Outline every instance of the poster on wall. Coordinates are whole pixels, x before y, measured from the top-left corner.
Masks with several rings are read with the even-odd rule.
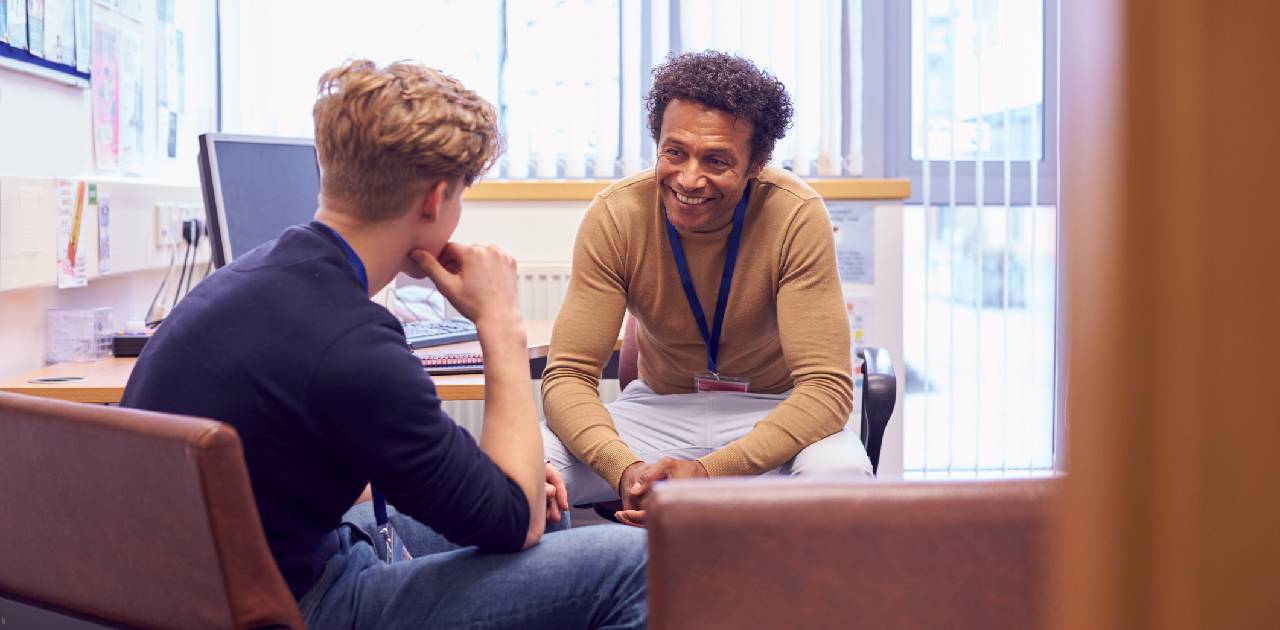
[[[30,54],[39,57],[46,57],[44,37],[45,33],[44,20],[44,0],[28,0],[27,9],[27,24],[28,47]]]
[[[873,284],[875,279],[874,272],[874,208],[865,202],[847,201],[843,202],[829,202],[828,209],[834,232],[838,268],[842,282],[851,283]]]
[[[175,112],[168,112],[167,124],[162,125],[162,130],[166,130],[162,137],[165,145],[163,153],[167,158],[176,158],[176,154],[178,126],[178,114]]]
[[[172,158],[176,157],[176,140],[181,119],[185,114],[186,87],[185,76],[185,55],[183,31],[170,26],[168,41],[166,80],[167,89],[166,102],[162,110],[161,128],[162,134],[166,141],[164,149],[166,156]]]
[[[61,63],[74,67],[76,63],[75,0],[56,0],[59,7],[58,21],[54,23],[47,19],[47,23],[53,23],[57,33],[56,44],[60,52]],[[45,0],[48,3],[55,2],[55,0]]]
[[[120,167],[127,172],[138,172],[141,168],[144,149],[142,62],[142,39],[126,31],[121,31],[119,42],[119,103]]]
[[[60,179],[56,181],[57,233],[56,249],[58,257],[58,288],[82,287],[87,285],[87,270],[82,235],[85,223],[84,218],[86,206],[86,183]]]
[[[42,19],[43,27],[44,56],[47,60],[62,64],[62,49],[60,28],[63,18],[64,0],[41,0],[43,4],[43,15]]]
[[[72,0],[44,0],[44,37],[46,58],[52,62],[75,66],[75,40],[74,7]]]
[[[77,70],[81,72],[88,72],[90,68],[90,53],[92,26],[90,0],[74,0],[75,57]]]
[[[106,194],[99,195],[95,184],[89,184],[90,209],[96,208],[98,219],[98,232],[99,236],[98,247],[98,272],[103,275],[111,272],[110,256],[110,209],[109,200]]]
[[[184,96],[182,70],[184,64],[182,42],[182,32],[175,27],[175,6],[173,0],[157,0],[156,56],[157,92],[157,153],[170,158],[176,157],[176,140],[178,133],[179,115],[182,111]]]
[[[28,49],[26,0],[4,0],[7,8],[8,27],[7,32],[9,38],[8,42],[12,47],[24,50]]]
[[[96,167],[105,170],[118,169],[120,156],[119,119],[119,92],[117,30],[101,23],[95,23],[92,45],[91,83],[93,118],[93,133]]]

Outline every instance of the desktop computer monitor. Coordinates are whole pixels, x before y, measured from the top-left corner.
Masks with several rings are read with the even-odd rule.
[[[316,150],[312,140],[205,133],[199,137],[199,162],[213,264],[220,268],[256,247],[277,237],[286,227],[311,221],[317,207],[320,187],[320,174]]]

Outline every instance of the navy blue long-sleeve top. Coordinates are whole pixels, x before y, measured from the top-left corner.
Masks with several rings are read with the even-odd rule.
[[[337,546],[332,532],[370,480],[402,512],[426,524],[457,544],[493,551],[513,551],[522,548],[530,515],[524,492],[492,462],[469,435],[442,411],[436,389],[406,345],[401,325],[386,309],[371,302],[337,235],[318,223],[294,227],[210,276],[180,302],[146,346],[131,375],[121,402],[122,406],[217,419],[235,427],[242,441],[249,475],[268,544],[294,596],[300,598],[312,586]]]

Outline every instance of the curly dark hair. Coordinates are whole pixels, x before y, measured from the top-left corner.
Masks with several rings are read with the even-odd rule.
[[[659,140],[664,112],[671,100],[678,99],[699,103],[707,107],[726,112],[751,124],[751,164],[760,166],[770,160],[776,141],[782,138],[790,126],[794,110],[791,99],[782,83],[747,59],[716,51],[704,51],[673,56],[653,70],[653,86],[646,99],[651,134],[655,142]]]

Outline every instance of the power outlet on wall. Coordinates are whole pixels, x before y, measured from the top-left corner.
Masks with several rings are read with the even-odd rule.
[[[183,220],[198,219],[202,220],[206,217],[202,206],[187,204],[156,204],[155,209],[155,248],[160,249],[165,249],[173,245],[179,245],[183,243],[181,233]]]

